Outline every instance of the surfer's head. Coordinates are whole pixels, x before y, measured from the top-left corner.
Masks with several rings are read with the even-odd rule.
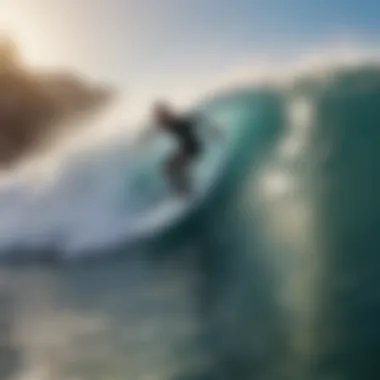
[[[163,102],[159,101],[161,102],[156,102],[153,107],[153,117],[156,123],[164,125],[169,124],[175,119],[175,113],[173,109],[168,103]]]

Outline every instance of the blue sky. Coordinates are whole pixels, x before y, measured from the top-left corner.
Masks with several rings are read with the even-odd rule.
[[[353,38],[356,42],[376,45],[380,34],[380,2],[376,0],[173,0],[0,0],[0,30],[11,34],[19,41],[27,57],[34,65],[70,67],[81,72],[110,81],[139,97],[153,97],[157,94],[186,97],[204,83],[216,81],[222,73],[242,65],[247,65],[261,55],[280,60],[304,50],[312,50],[314,46],[321,46],[336,38]]]

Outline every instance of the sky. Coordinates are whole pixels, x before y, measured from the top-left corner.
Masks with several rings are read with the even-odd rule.
[[[179,103],[195,99],[198,93],[215,83],[227,73],[244,66],[248,66],[263,57],[268,61],[280,62],[303,51],[311,51],[334,41],[351,40],[358,44],[376,45],[380,35],[380,2],[376,0],[180,0],[0,0],[0,33],[7,33],[19,43],[25,56],[32,65],[39,67],[57,67],[68,68],[115,85],[139,106],[140,111],[156,97],[164,96]]]

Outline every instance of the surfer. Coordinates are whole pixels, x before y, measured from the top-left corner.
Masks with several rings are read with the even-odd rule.
[[[165,167],[166,175],[171,186],[178,196],[188,196],[192,194],[192,189],[189,170],[191,164],[199,157],[203,150],[202,142],[196,127],[203,119],[197,115],[190,116],[177,114],[170,105],[162,102],[158,102],[153,106],[152,115],[153,121],[156,126],[156,130],[165,132],[172,136],[178,143],[178,148],[171,157],[167,160]],[[219,129],[212,129],[219,134]]]

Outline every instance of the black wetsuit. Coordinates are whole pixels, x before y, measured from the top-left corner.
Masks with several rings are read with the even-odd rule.
[[[170,132],[176,137],[178,142],[179,142],[181,151],[187,155],[193,157],[198,155],[201,151],[201,143],[196,133],[196,129],[197,119],[190,117],[182,117],[184,118],[179,118],[173,121],[170,126]]]
[[[173,187],[178,193],[188,195],[191,191],[191,181],[189,177],[188,166],[190,164],[199,156],[202,151],[202,147],[201,140],[197,132],[197,125],[200,120],[198,117],[193,117],[186,116],[184,117],[177,117],[172,119],[163,126],[177,141],[179,145],[179,149],[168,159],[166,168],[168,177]]]

